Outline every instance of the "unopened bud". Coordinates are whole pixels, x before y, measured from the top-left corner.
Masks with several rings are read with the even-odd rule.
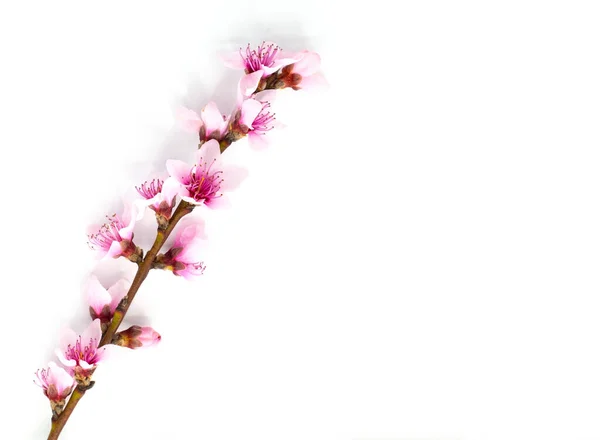
[[[150,327],[143,327],[135,325],[126,330],[116,334],[112,344],[133,349],[137,349],[137,348],[154,346],[160,342],[161,338],[160,334]]]

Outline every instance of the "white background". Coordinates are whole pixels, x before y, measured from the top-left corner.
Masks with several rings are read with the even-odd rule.
[[[173,113],[183,104],[198,110],[212,98],[227,112],[234,103],[238,73],[221,66],[218,53],[270,38],[289,50],[311,49],[320,53],[331,88],[324,94],[283,93],[277,115],[288,127],[278,133],[268,152],[255,153],[242,141],[227,151],[228,160],[245,165],[251,173],[226,211],[196,213],[207,220],[206,276],[192,285],[167,273],[151,273],[132,306],[130,323],[152,324],[164,337],[159,348],[119,354],[96,371],[96,387],[80,402],[61,439],[256,439],[265,440],[464,439],[600,439],[600,293],[599,12],[598,2],[558,1],[446,2],[248,1],[232,2],[5,2],[0,8],[0,105],[2,273],[1,301],[2,366],[0,439],[45,439],[49,425],[49,404],[32,382],[33,372],[50,360],[62,325],[82,330],[88,321],[82,287],[96,260],[85,244],[88,225],[119,208],[120,197],[171,158],[189,159],[196,140],[174,124]],[[102,273],[131,273],[131,264],[103,265]],[[135,234],[144,242],[143,226]]]

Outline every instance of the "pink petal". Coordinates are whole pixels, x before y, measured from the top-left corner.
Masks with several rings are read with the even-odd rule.
[[[140,209],[140,206],[134,203],[125,206],[123,217],[123,222],[126,226],[119,230],[119,234],[123,239],[127,240],[131,240],[136,220],[140,219],[143,215],[143,209]]]
[[[248,172],[245,168],[229,165],[223,168],[223,172],[224,178],[221,184],[221,191],[230,191],[235,189],[248,177]]]
[[[243,97],[248,97],[252,95],[256,90],[261,79],[263,75],[263,71],[257,71],[252,73],[244,75],[240,80],[239,85],[239,90]]]
[[[299,86],[302,90],[315,92],[316,91],[320,91],[328,87],[329,85],[323,74],[319,73],[316,73],[310,76],[303,77],[301,82],[300,82]]]
[[[196,161],[195,164],[200,164],[201,162],[205,162],[209,164],[219,160],[221,155],[220,150],[219,142],[213,139],[212,139],[202,145],[201,148],[196,151],[195,156]]]
[[[122,253],[122,250],[121,245],[119,241],[113,241],[111,244],[109,249],[106,255],[108,257],[115,258],[119,257]]]
[[[196,238],[196,239],[188,243],[177,257],[177,260],[186,263],[196,263],[202,261],[202,256],[204,252],[204,245],[203,240]]]
[[[190,109],[184,108],[180,108],[177,113],[177,120],[179,120],[184,129],[188,131],[198,133],[201,125],[202,121],[196,112]]]
[[[131,283],[129,281],[122,279],[117,282],[107,290],[111,298],[110,304],[110,308],[113,314],[120,301],[124,298],[128,292]]]
[[[268,146],[268,142],[265,135],[264,134],[260,134],[253,132],[249,132],[248,135],[248,140],[251,147],[252,148],[257,151],[264,151]]]
[[[173,177],[169,177],[164,181],[161,194],[163,196],[158,200],[165,200],[170,204],[176,195],[187,194],[189,193],[177,179]]]
[[[180,228],[176,240],[176,247],[187,247],[189,244],[198,239],[205,236],[204,227],[204,222],[195,220],[194,218],[194,222],[188,221],[180,225]]]
[[[111,304],[111,296],[108,291],[104,288],[96,277],[92,276],[89,281],[87,288],[88,292],[88,301],[91,308],[99,315],[102,311],[105,305]]]
[[[264,102],[267,101],[271,103],[275,102],[277,97],[277,91],[272,89],[267,89],[269,90],[264,90],[255,94],[254,93],[253,99],[254,99],[260,102]]]
[[[228,198],[224,195],[223,196],[214,198],[209,200],[210,201],[205,202],[206,206],[212,209],[221,209],[228,208],[232,205],[231,204]]]
[[[162,188],[161,194],[163,200],[167,201],[167,203],[171,204],[173,199],[181,192],[182,186],[175,178],[169,178],[164,181]]]
[[[191,166],[182,161],[173,159],[166,161],[166,167],[169,174],[171,176],[181,183],[184,183],[186,178],[189,177]]]
[[[245,64],[239,52],[234,52],[227,54],[222,54],[221,57],[225,65],[226,66],[235,69],[245,69]]]
[[[59,349],[64,353],[67,349],[69,345],[74,346],[80,336],[71,329],[69,328],[63,328],[60,333],[59,342]]]
[[[321,62],[320,56],[316,52],[302,51],[303,56],[298,62],[294,63],[293,72],[298,73],[304,77],[309,76],[316,72],[320,68]]]
[[[89,341],[92,340],[96,341],[96,348],[99,343],[101,339],[102,335],[100,319],[96,319],[90,323],[90,324],[86,329],[81,336],[82,344],[84,345],[88,345]]]
[[[262,103],[253,99],[247,99],[242,103],[241,110],[241,115],[240,122],[248,127],[252,127],[252,125],[263,107]]]
[[[215,102],[210,101],[202,110],[201,113],[201,118],[206,128],[207,133],[211,133],[216,130],[221,130],[224,121],[223,116],[219,110]]]
[[[61,363],[67,367],[71,368],[76,366],[77,362],[76,361],[72,359],[68,359],[65,357],[65,353],[59,349],[55,349],[55,354]]]
[[[55,362],[49,362],[50,375],[52,378],[52,382],[56,385],[58,393],[62,394],[64,390],[72,388],[74,382],[74,378],[66,371],[62,367],[58,366]]]

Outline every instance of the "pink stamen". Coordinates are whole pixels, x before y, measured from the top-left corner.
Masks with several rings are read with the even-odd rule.
[[[261,110],[257,116],[252,124],[253,131],[264,134],[268,131],[274,128],[275,115],[269,112],[270,104],[269,102],[264,102]]]
[[[97,347],[97,343],[94,339],[90,339],[89,345],[84,346],[82,345],[81,336],[80,336],[78,341],[74,344],[76,346],[68,345],[65,355],[66,359],[76,360],[78,365],[80,361],[84,361],[91,365],[93,365],[99,362]]]
[[[107,216],[108,223],[104,224],[96,234],[89,235],[89,246],[93,249],[102,249],[108,251],[113,241],[123,241],[119,234],[119,230],[124,228],[125,226],[120,218],[114,213],[111,218]]]
[[[161,192],[164,181],[159,179],[154,179],[150,182],[145,182],[139,187],[134,187],[140,195],[149,201],[151,199]]]
[[[192,169],[187,181],[184,183],[192,198],[197,201],[208,200],[221,196],[218,192],[220,188],[220,185],[223,180],[221,176],[222,171],[211,172],[211,168],[215,161],[209,165],[205,162],[199,165],[195,165]]]
[[[274,65],[277,55],[281,49],[279,47],[272,44],[266,45],[265,41],[255,50],[250,50],[250,44],[247,45],[245,56],[240,48],[240,55],[244,60],[246,73],[251,73],[260,70],[264,67],[271,67]]]
[[[36,375],[40,383],[41,384],[39,384],[34,381],[35,384],[39,386],[45,390],[49,387],[48,379],[50,372],[50,368],[46,369],[44,369],[36,371]]]

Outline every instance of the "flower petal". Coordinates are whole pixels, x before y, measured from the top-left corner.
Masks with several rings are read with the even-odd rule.
[[[262,103],[256,100],[252,99],[247,99],[242,103],[241,110],[241,115],[240,122],[248,127],[251,127],[259,113],[260,113],[263,107]]]
[[[109,249],[106,255],[108,257],[116,258],[120,256],[122,254],[122,250],[121,245],[119,241],[113,241],[111,244]]]
[[[199,206],[200,205],[204,204],[204,201],[196,201],[193,197],[185,196],[183,196],[182,194],[181,199],[193,205]]]
[[[248,97],[252,95],[256,90],[261,79],[263,74],[261,70],[245,75],[240,79],[239,84],[239,90],[243,97]]]
[[[228,208],[232,205],[231,204],[229,200],[226,196],[222,195],[224,196],[213,198],[205,202],[206,206],[212,209],[219,209]]]
[[[59,342],[59,349],[64,353],[69,346],[74,346],[78,339],[79,335],[69,328],[63,328],[60,333]]]
[[[76,360],[71,359],[67,359],[64,352],[57,348],[55,351],[55,354],[61,363],[67,367],[71,368],[76,366],[77,364]]]
[[[164,200],[169,204],[171,204],[174,197],[181,194],[182,190],[186,191],[178,180],[172,177],[165,179],[163,184],[161,193],[163,201]]]
[[[144,211],[138,204],[132,203],[125,206],[122,219],[125,227],[119,230],[119,234],[123,239],[127,240],[131,240],[133,233],[134,226],[136,221],[142,219]]]
[[[323,74],[319,73],[314,74],[309,76],[303,77],[298,87],[305,91],[317,92],[322,90],[328,87],[329,85]]]
[[[293,72],[298,73],[304,77],[309,76],[313,74],[319,70],[321,63],[320,57],[317,53],[306,50],[302,52],[302,58],[293,65]]]
[[[265,135],[253,132],[248,132],[248,141],[251,147],[252,148],[257,151],[264,151],[268,146],[268,142]]]
[[[111,299],[110,302],[110,308],[113,314],[120,301],[124,298],[128,292],[131,283],[125,279],[121,279],[114,284],[108,289],[108,293]]]
[[[111,296],[107,290],[102,286],[97,277],[91,276],[87,286],[88,296],[88,302],[90,307],[95,311],[97,315],[100,315],[104,306],[111,303]]]
[[[49,362],[50,375],[52,378],[52,382],[56,385],[57,391],[62,396],[65,390],[70,390],[74,384],[74,379],[66,370],[59,366],[54,362]]]
[[[244,59],[241,57],[240,52],[232,52],[234,53],[222,54],[221,58],[226,66],[235,69],[244,69],[245,67]]]
[[[186,178],[188,178],[191,170],[191,166],[180,160],[172,159],[166,161],[166,167],[169,175],[173,177],[178,181],[183,184]]]
[[[82,334],[81,336],[82,344],[84,345],[88,345],[88,341],[92,340],[96,343],[95,347],[97,347],[101,339],[102,335],[100,319],[96,319],[90,323],[90,324]]]
[[[246,179],[248,175],[248,171],[244,168],[231,165],[226,165],[228,166],[223,167],[223,174],[224,178],[221,183],[220,187],[222,191],[230,191],[235,189]]]
[[[221,155],[220,150],[219,142],[213,139],[203,144],[201,148],[196,151],[195,157],[196,161],[195,164],[198,165],[203,162],[211,164],[215,161],[219,160]]]
[[[201,119],[205,126],[207,134],[209,134],[216,130],[221,130],[224,122],[223,115],[219,110],[216,103],[211,101],[202,109],[201,114]]]
[[[198,133],[201,125],[202,121],[199,115],[194,111],[190,109],[184,108],[180,108],[177,113],[177,119],[186,131],[194,132]]]

